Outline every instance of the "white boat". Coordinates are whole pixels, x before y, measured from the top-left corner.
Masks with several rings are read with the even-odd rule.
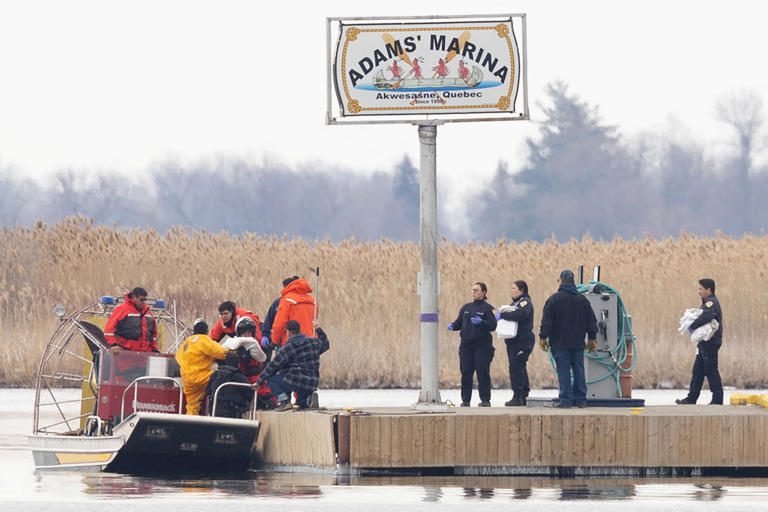
[[[61,324],[44,349],[38,372],[35,399],[33,434],[28,437],[37,470],[61,469],[105,471],[136,474],[159,473],[224,473],[245,471],[249,467],[260,426],[255,417],[255,396],[247,418],[231,418],[183,415],[183,391],[177,365],[172,352],[189,331],[160,300],[149,300],[153,315],[158,321],[160,346],[169,345],[168,353],[137,352],[122,350],[117,353],[108,350],[102,329],[110,313],[121,300],[104,296],[99,302],[86,306],[66,318],[62,308],[57,306]],[[215,396],[211,404],[214,412],[217,405]]]
[[[383,69],[379,69],[374,75],[372,81],[375,88],[380,89],[407,89],[430,88],[459,88],[474,87],[481,83],[483,79],[483,74],[481,69],[476,66],[472,66],[472,72],[466,80],[457,77],[453,78],[406,78],[402,79],[386,78],[384,75]]]

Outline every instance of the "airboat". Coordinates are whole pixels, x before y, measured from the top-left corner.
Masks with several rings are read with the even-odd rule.
[[[37,470],[87,470],[137,474],[167,473],[218,474],[246,471],[250,464],[260,425],[256,418],[256,397],[246,418],[216,417],[217,395],[211,398],[210,416],[184,416],[183,386],[173,353],[190,331],[178,318],[175,306],[170,310],[162,299],[151,299],[147,302],[158,324],[158,344],[168,348],[162,353],[109,350],[103,330],[110,313],[125,299],[106,296],[68,315],[60,304],[54,311],[61,322],[44,349],[37,373],[32,435],[28,437]]]
[[[483,79],[483,73],[477,66],[473,66],[471,74],[465,79],[457,77],[451,78],[446,77],[440,78],[406,78],[402,79],[390,78],[386,78],[382,69],[379,69],[374,75],[372,82],[376,89],[401,89],[436,88],[471,88],[475,87],[481,83]]]

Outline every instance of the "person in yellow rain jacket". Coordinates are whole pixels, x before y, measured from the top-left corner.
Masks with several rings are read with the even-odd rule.
[[[176,360],[179,364],[186,403],[186,415],[199,415],[202,401],[205,397],[206,387],[213,372],[213,363],[217,360],[224,360],[230,351],[212,340],[208,335],[208,324],[201,318],[195,321],[193,325],[193,334],[184,340],[175,355]]]

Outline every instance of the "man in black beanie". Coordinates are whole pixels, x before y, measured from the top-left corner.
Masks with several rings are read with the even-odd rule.
[[[208,335],[208,325],[203,318],[198,318],[193,325],[193,334],[184,340],[177,350],[175,358],[179,365],[186,402],[186,415],[198,415],[201,410],[201,404],[206,395],[206,388],[214,371],[213,363],[218,360],[224,360],[231,352],[211,339]]]
[[[558,291],[547,300],[544,306],[539,335],[541,349],[547,351],[551,349],[556,365],[559,387],[559,400],[556,407],[569,408],[573,405],[586,408],[586,379],[584,361],[585,337],[589,340],[587,346],[591,353],[596,347],[597,324],[595,315],[587,298],[578,291],[575,285],[573,271],[565,269],[560,273]]]
[[[311,338],[302,333],[299,322],[290,319],[285,325],[289,336],[287,342],[276,354],[274,358],[260,374],[258,385],[266,380],[273,393],[278,399],[277,411],[284,411],[292,408],[290,396],[294,391],[297,395],[296,405],[302,410],[310,407],[313,395],[319,384],[320,355],[329,349],[329,341],[326,334],[319,326],[317,321],[313,323],[318,338]]]

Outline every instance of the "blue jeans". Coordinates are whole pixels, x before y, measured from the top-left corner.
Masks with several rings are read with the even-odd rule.
[[[311,396],[315,389],[300,388],[293,386],[287,383],[283,377],[283,376],[278,373],[268,379],[268,384],[272,392],[277,398],[280,403],[290,399],[290,395],[295,392],[297,395],[297,399],[296,404],[301,408],[309,408]]]
[[[568,405],[572,405],[585,404],[587,390],[584,363],[584,349],[574,349],[558,348],[552,347],[551,349],[554,357],[557,371],[559,386],[559,400],[561,404]]]

